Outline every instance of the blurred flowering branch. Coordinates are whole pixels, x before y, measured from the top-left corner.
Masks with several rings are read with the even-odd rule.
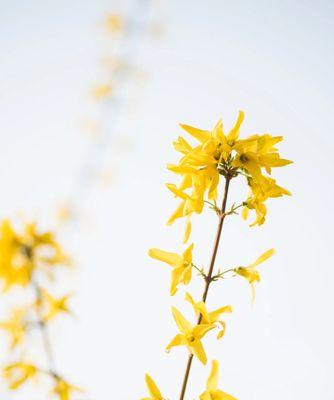
[[[140,66],[140,52],[145,41],[152,35],[156,36],[158,32],[153,0],[132,0],[127,11],[114,11],[106,14],[103,24],[104,41],[106,41],[106,49],[101,57],[99,82],[92,85],[90,95],[94,103],[95,115],[85,122],[85,127],[92,135],[85,154],[79,165],[78,171],[73,180],[71,190],[67,199],[60,208],[58,215],[62,221],[75,221],[80,213],[80,208],[99,178],[100,177],[107,181],[110,177],[110,171],[103,173],[104,168],[109,170],[110,166],[102,164],[109,164],[110,158],[106,156],[113,138],[119,128],[131,99],[131,93],[139,90],[139,84],[146,76]]]
[[[40,232],[35,223],[15,222],[4,220],[0,226],[0,280],[5,294],[10,295],[14,288],[19,288],[24,299],[24,305],[11,309],[8,318],[0,322],[0,328],[6,332],[9,338],[10,352],[13,360],[3,367],[3,374],[11,390],[17,390],[34,378],[41,376],[47,377],[53,394],[61,400],[69,399],[72,392],[82,391],[68,382],[56,367],[51,340],[49,334],[49,326],[55,318],[64,313],[69,313],[68,303],[69,293],[58,297],[50,293],[48,287],[50,286],[56,289],[57,278],[71,264],[56,240],[53,232]],[[28,340],[35,330],[40,332],[41,347],[44,352],[45,363],[34,359],[34,350]]]

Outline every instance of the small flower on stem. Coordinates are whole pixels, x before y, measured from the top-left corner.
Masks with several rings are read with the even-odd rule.
[[[173,297],[177,290],[177,286],[181,283],[185,285],[189,284],[192,276],[192,257],[193,243],[180,255],[175,253],[168,252],[155,248],[149,249],[149,256],[160,261],[164,262],[168,264],[173,268],[171,274],[171,282],[170,293]]]
[[[8,385],[11,390],[15,390],[32,378],[36,377],[38,370],[36,366],[30,363],[22,362],[15,362],[17,363],[12,363],[3,368],[3,375],[5,380],[8,381]]]
[[[260,281],[260,275],[256,268],[257,266],[265,261],[269,258],[275,253],[275,249],[269,249],[261,255],[252,263],[245,267],[240,266],[240,267],[234,269],[234,272],[243,277],[250,283],[252,290],[252,301],[254,301],[255,297],[255,290],[254,283]]]
[[[225,322],[220,320],[221,314],[226,313],[232,313],[232,306],[228,305],[229,306],[224,306],[210,312],[208,311],[204,302],[203,301],[195,302],[190,294],[186,292],[185,299],[193,306],[194,310],[197,315],[201,314],[201,318],[200,325],[209,325],[217,323],[220,325],[221,329],[218,333],[217,338],[218,339],[222,338],[225,332]]]
[[[172,307],[172,311],[174,319],[181,333],[176,335],[166,348],[167,353],[173,346],[187,346],[188,350],[193,354],[204,364],[206,364],[207,360],[206,354],[203,346],[201,340],[205,335],[209,331],[215,328],[215,324],[204,324],[192,326],[192,324],[187,320],[184,317],[175,307]]]

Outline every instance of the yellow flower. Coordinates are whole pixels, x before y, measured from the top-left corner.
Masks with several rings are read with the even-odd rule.
[[[211,371],[207,381],[206,388],[206,389],[200,396],[200,400],[237,400],[234,397],[226,393],[219,389],[218,388],[218,380],[219,366],[218,361],[214,360],[213,359]]]
[[[43,319],[46,320],[50,320],[57,316],[60,312],[66,313],[70,313],[70,311],[67,303],[70,297],[70,295],[65,295],[58,298],[53,297],[53,296],[44,289],[42,291],[42,303],[45,307]],[[41,305],[36,305],[39,306]]]
[[[177,286],[182,282],[185,286],[190,282],[192,275],[192,257],[193,243],[180,255],[175,253],[166,252],[166,251],[155,248],[150,249],[148,255],[153,258],[164,262],[168,264],[173,268],[171,274],[171,281],[170,294],[173,295],[177,292]]]
[[[164,400],[164,399],[159,389],[152,378],[151,378],[149,374],[145,374],[145,376],[146,386],[147,386],[150,397],[146,397],[141,399],[142,400]]]
[[[17,308],[11,311],[11,315],[9,319],[0,323],[0,329],[3,329],[8,332],[11,337],[11,349],[13,349],[22,342],[24,338],[26,333],[27,323],[25,319],[26,317],[26,309],[22,308]]]
[[[79,388],[75,386],[70,385],[68,382],[63,379],[59,377],[55,377],[55,382],[52,393],[56,395],[57,396],[59,400],[70,400],[70,399],[72,392],[82,392],[82,389]]]
[[[111,95],[112,91],[112,89],[111,85],[107,84],[102,84],[95,87],[91,90],[91,96],[95,99],[99,101],[103,100]]]
[[[199,142],[197,146],[191,146],[184,138],[180,137],[174,143],[174,147],[182,156],[177,166],[168,164],[168,169],[182,177],[180,185],[167,184],[168,189],[182,201],[168,220],[168,224],[172,224],[178,218],[187,217],[187,223],[184,241],[188,239],[191,231],[190,216],[194,213],[202,213],[205,200],[217,200],[217,189],[221,175],[232,178],[240,174],[245,175],[253,193],[247,200],[247,208],[255,210],[257,218],[254,224],[261,224],[265,221],[266,210],[265,201],[270,197],[279,197],[272,192],[274,184],[268,184],[271,178],[264,176],[264,172],[270,174],[272,168],[280,167],[290,164],[290,160],[281,158],[275,145],[283,140],[283,136],[272,136],[268,134],[258,135],[252,135],[245,139],[239,139],[239,131],[244,118],[244,112],[240,111],[236,123],[228,134],[224,134],[222,122],[220,119],[212,130],[203,130],[187,125],[180,125],[183,129]],[[258,184],[262,187],[261,192],[266,191],[265,196],[253,190]],[[275,190],[281,189],[283,194],[289,194],[286,190],[276,185]],[[242,214],[247,215],[247,209]]]
[[[29,363],[21,362],[16,362],[18,363],[13,363],[6,366],[3,370],[3,374],[4,378],[8,381],[9,388],[13,390],[17,389],[28,380],[36,376],[38,371],[35,365]]]
[[[28,283],[30,278],[30,274],[33,267],[31,261],[27,255],[27,249],[22,241],[20,236],[15,232],[9,220],[3,220],[0,226],[0,278],[4,285],[4,291],[14,285],[26,286]]]
[[[240,111],[236,122],[234,126],[227,135],[224,134],[223,129],[222,121],[219,120],[212,131],[203,130],[186,125],[181,125],[182,128],[200,142],[200,145],[190,151],[181,159],[180,164],[183,165],[191,165],[203,168],[207,168],[214,167],[217,171],[218,164],[222,162],[222,161],[227,162],[228,158],[233,150],[239,136],[239,131],[244,118],[244,112]]]
[[[122,17],[121,16],[121,15],[114,13],[109,13],[106,18],[105,22],[105,26],[107,33],[112,34],[116,34],[122,31],[123,29],[124,22]]]
[[[203,346],[201,340],[205,335],[209,331],[215,328],[215,324],[204,324],[192,326],[189,321],[185,319],[181,313],[174,307],[172,307],[172,311],[174,319],[181,333],[176,335],[168,345],[165,351],[169,352],[172,347],[177,346],[187,346],[188,350],[193,354],[204,364],[206,364],[207,360],[206,354]]]
[[[244,219],[247,219],[249,210],[254,210],[256,214],[256,220],[249,226],[262,225],[265,221],[267,210],[266,205],[263,203],[269,198],[274,198],[281,197],[284,195],[292,195],[289,191],[277,185],[275,180],[271,178],[262,176],[259,181],[250,181],[251,194],[248,198],[245,203],[245,207],[243,210],[242,215]]]
[[[191,227],[189,217],[194,213],[201,213],[203,209],[205,196],[207,195],[208,199],[217,199],[217,187],[219,183],[219,178],[222,171],[231,154],[234,144],[238,137],[240,126],[245,115],[240,111],[237,122],[230,132],[225,136],[222,126],[222,121],[219,120],[212,131],[203,130],[187,125],[180,125],[184,130],[201,143],[193,148],[186,140],[181,137],[174,143],[175,149],[183,155],[178,165],[168,165],[168,169],[177,174],[183,177],[181,183],[178,187],[172,184],[167,185],[174,195],[182,200],[178,207],[169,219],[168,224],[173,223],[177,218],[188,217],[184,242],[186,242],[190,234]]]
[[[255,296],[255,292],[254,283],[260,281],[260,275],[256,268],[257,266],[265,261],[269,258],[275,253],[275,249],[269,249],[261,255],[252,263],[245,267],[239,267],[233,270],[237,273],[237,274],[245,278],[250,283],[252,290],[252,300],[254,300]]]
[[[283,140],[282,136],[274,137],[268,134],[263,135],[253,135],[246,139],[240,141],[233,147],[236,152],[236,155],[232,163],[233,167],[245,169],[255,181],[261,178],[262,174],[261,168],[265,169],[267,173],[271,173],[271,168],[276,167],[281,167],[292,163],[292,161],[280,158],[277,149],[273,146],[277,143]]]
[[[184,299],[189,302],[193,307],[196,314],[201,316],[201,324],[208,325],[218,323],[222,329],[218,332],[217,339],[220,339],[224,335],[225,331],[225,322],[220,320],[221,314],[226,313],[232,313],[232,308],[230,305],[221,307],[217,309],[210,312],[208,311],[204,302],[203,301],[195,302],[191,295],[187,292]]]
[[[62,252],[61,248],[56,242],[52,232],[39,233],[35,223],[24,223],[22,229],[15,230],[13,224],[8,220],[3,220],[0,226],[0,279],[3,283],[5,291],[15,285],[25,286],[30,282],[32,274],[36,269],[44,269],[47,273],[52,275],[54,265],[64,265],[69,262]]]

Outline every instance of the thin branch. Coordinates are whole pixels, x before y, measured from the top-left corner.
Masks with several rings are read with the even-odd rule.
[[[39,285],[34,281],[32,279],[31,284],[35,293],[36,301],[36,309],[38,320],[38,324],[41,334],[43,342],[44,350],[47,358],[48,364],[49,373],[55,376],[59,376],[55,371],[55,362],[51,342],[49,335],[48,327],[43,316],[41,311],[41,307],[43,300],[41,289]]]
[[[199,275],[200,275],[205,279],[203,280],[207,280],[207,276],[204,272],[203,269],[198,268],[195,264],[192,263],[192,267],[196,269],[199,273]]]
[[[202,296],[202,300],[205,304],[206,301],[210,285],[212,281],[212,277],[216,258],[220,240],[222,231],[223,224],[227,213],[225,213],[228,194],[231,177],[227,175],[225,178],[225,185],[224,194],[223,198],[222,205],[219,215],[219,220],[214,241],[213,249],[210,262],[205,286],[204,291]],[[179,400],[183,400],[186,390],[191,367],[193,358],[193,354],[189,354],[184,377],[183,381],[180,395]],[[202,319],[202,315],[200,314],[198,319],[197,324],[200,324]]]

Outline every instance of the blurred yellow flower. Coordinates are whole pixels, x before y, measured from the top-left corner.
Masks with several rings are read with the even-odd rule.
[[[177,346],[187,346],[188,350],[193,354],[204,364],[206,364],[207,360],[206,354],[203,346],[201,340],[205,335],[209,331],[215,328],[215,324],[206,324],[196,325],[193,327],[189,321],[185,319],[183,315],[174,307],[172,307],[172,313],[175,321],[181,333],[176,335],[168,345],[165,351],[169,352],[172,347]]]
[[[112,34],[120,33],[122,31],[124,27],[124,23],[123,19],[120,14],[114,13],[109,13],[106,17],[105,22],[105,26],[107,33]]]
[[[226,393],[219,389],[218,388],[218,380],[219,366],[218,361],[214,360],[212,362],[212,366],[210,374],[208,378],[206,386],[206,390],[200,395],[200,400],[236,400],[236,398]]]
[[[4,285],[4,291],[14,285],[26,286],[28,283],[30,278],[30,274],[33,267],[31,260],[29,256],[30,251],[20,236],[15,232],[11,223],[9,220],[2,220],[0,227],[0,279]]]
[[[185,285],[189,284],[192,276],[192,256],[193,244],[191,244],[181,255],[174,253],[167,252],[156,248],[149,249],[149,256],[160,261],[162,261],[168,264],[173,268],[171,274],[171,281],[170,294],[173,295],[177,292],[177,287],[181,282]]]
[[[70,297],[70,295],[66,295],[56,298],[54,297],[44,289],[42,289],[42,303],[41,305],[44,306],[43,315],[43,319],[46,321],[50,320],[57,316],[60,313],[70,313],[70,311],[67,303]]]
[[[6,331],[10,335],[11,341],[11,349],[13,349],[22,342],[25,336],[27,327],[26,315],[27,311],[25,308],[14,308],[11,312],[9,319],[0,322],[0,328]]]
[[[56,376],[55,378],[54,376],[55,382],[52,393],[56,395],[57,396],[59,400],[70,400],[72,392],[82,392],[82,389],[79,388],[75,386],[71,385],[66,381],[60,377]]]
[[[13,224],[8,220],[3,220],[0,226],[0,281],[2,281],[4,290],[7,290],[15,285],[25,286],[31,281],[32,275],[35,270],[43,270],[51,276],[55,265],[65,265],[68,260],[57,243],[52,232],[46,232],[42,233],[38,232],[37,227],[35,223],[24,223],[21,229],[15,230]]]
[[[30,363],[22,362],[16,362],[18,363],[13,363],[6,366],[3,370],[3,376],[6,381],[8,381],[8,385],[10,389],[15,390],[19,388],[23,384],[30,379],[35,377],[38,371],[35,365]]]
[[[149,374],[145,374],[145,378],[146,384],[150,397],[146,397],[141,399],[142,400],[164,400],[160,391],[153,379],[151,378]]]
[[[112,88],[110,84],[102,84],[94,87],[91,91],[91,96],[96,100],[100,101],[110,96],[112,92]]]

